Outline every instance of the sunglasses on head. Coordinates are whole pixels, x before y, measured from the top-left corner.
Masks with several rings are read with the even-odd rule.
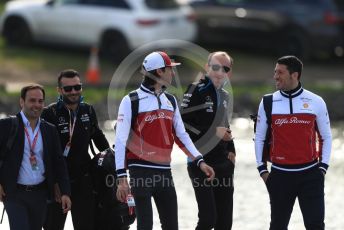
[[[66,86],[60,87],[66,92],[71,92],[73,88],[75,91],[80,91],[82,89],[82,85],[81,84],[77,84],[77,85]]]
[[[222,68],[225,73],[226,73],[230,72],[231,68],[227,66],[223,66],[216,64],[212,65],[211,66],[212,70],[214,71],[218,71]]]

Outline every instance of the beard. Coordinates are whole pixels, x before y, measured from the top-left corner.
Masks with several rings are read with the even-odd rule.
[[[42,109],[41,109],[37,111],[27,110],[24,111],[25,116],[30,120],[34,120],[38,119],[41,115],[42,111]]]
[[[72,105],[78,104],[80,101],[80,95],[72,95],[66,96],[68,95],[62,95],[62,99],[65,104]],[[71,100],[70,101],[69,96],[77,96],[79,97],[75,100]]]

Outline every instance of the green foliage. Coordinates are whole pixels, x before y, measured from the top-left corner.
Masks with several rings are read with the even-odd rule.
[[[32,46],[28,47],[11,47],[6,45],[3,39],[0,39],[0,61],[5,63],[10,61],[11,59],[11,63],[33,71],[36,71],[44,69],[49,69],[57,71],[66,68],[66,63],[74,68],[79,69],[85,69],[87,62],[87,55],[81,53],[77,53],[68,51],[63,51],[54,49],[52,50],[40,47],[36,47]]]
[[[4,10],[4,6],[6,1],[4,2],[5,1],[0,1],[0,13],[1,15]]]
[[[89,53],[87,49],[82,49],[70,48],[55,46],[46,46],[32,45],[25,47],[8,46],[2,37],[0,37],[0,61],[3,65],[18,66],[18,68],[25,69],[32,72],[37,71],[47,71],[54,73],[54,74],[60,72],[62,69],[71,68],[78,70],[82,72],[81,70],[86,70],[89,60]],[[105,72],[112,72],[114,68],[114,64],[108,60],[100,59],[99,64]]]

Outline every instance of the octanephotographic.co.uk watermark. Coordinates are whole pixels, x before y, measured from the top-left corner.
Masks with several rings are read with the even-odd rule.
[[[172,178],[168,176],[162,175],[153,175],[152,177],[142,178],[130,178],[129,183],[131,187],[143,187],[147,188],[162,187],[174,187],[174,182]],[[187,177],[183,177],[185,182],[178,181],[179,184],[188,183],[191,181],[193,187],[234,187],[233,180],[230,178],[214,178],[213,180],[209,180],[206,178],[195,178],[191,179]],[[108,188],[113,187],[118,185],[118,181],[116,177],[112,174],[108,174],[105,179],[105,183]]]

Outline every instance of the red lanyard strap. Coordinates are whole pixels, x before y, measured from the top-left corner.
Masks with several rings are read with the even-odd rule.
[[[69,113],[69,119],[70,117],[69,127],[69,143],[71,143],[72,138],[74,131],[75,126],[77,118],[77,114],[76,113],[73,120],[73,124],[72,122],[70,109],[69,111],[68,109]]]
[[[38,131],[34,137],[33,143],[31,144],[30,136],[28,131],[26,127],[24,127],[24,130],[26,137],[27,138],[30,149],[30,155],[32,156],[34,155],[34,151],[32,150],[34,150],[38,140],[38,135],[40,131],[39,129]]]

